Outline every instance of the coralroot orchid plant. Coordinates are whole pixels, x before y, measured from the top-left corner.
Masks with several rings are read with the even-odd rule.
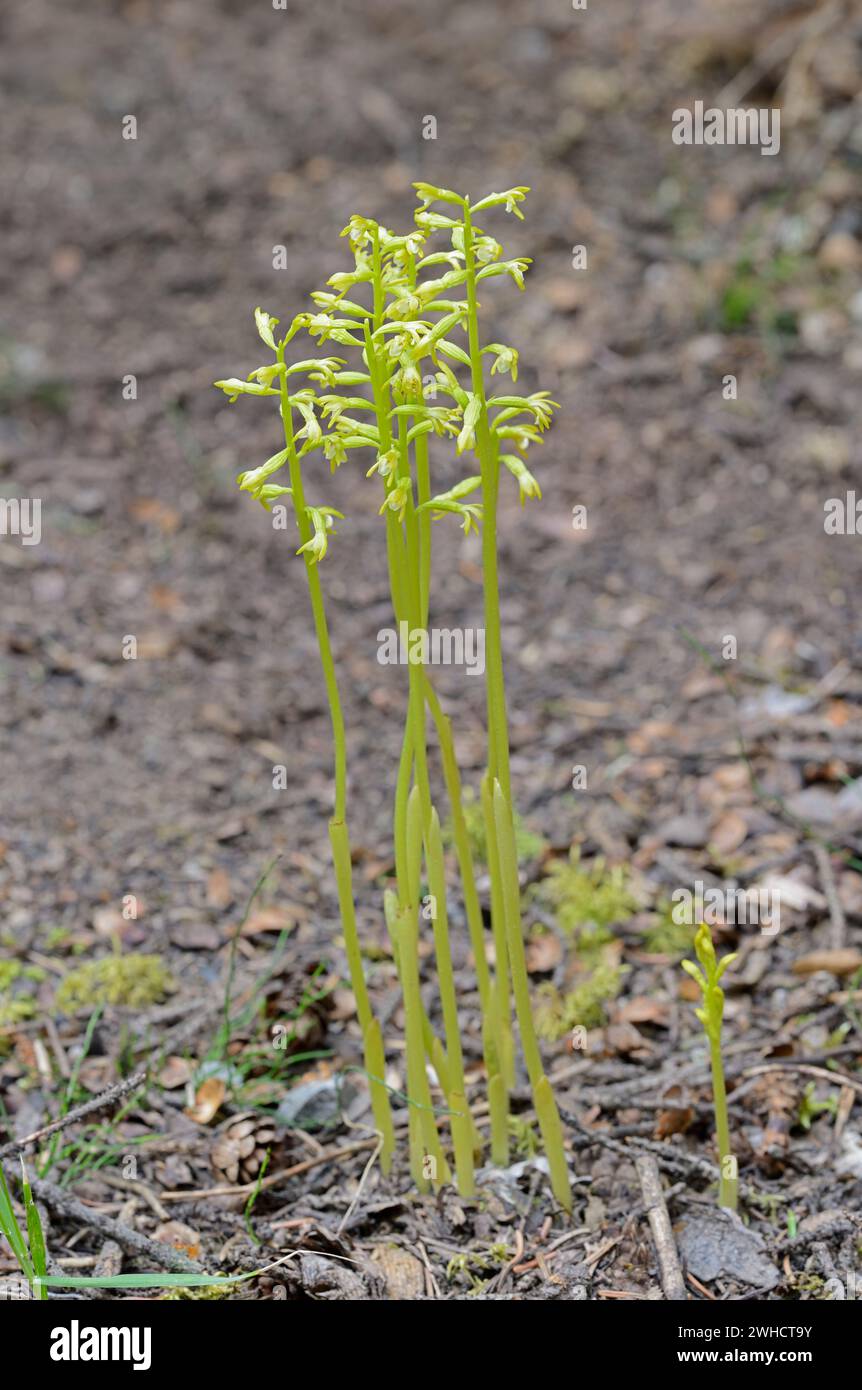
[[[337,469],[355,449],[371,456],[366,472],[379,488],[396,630],[410,632],[406,717],[394,799],[393,824],[396,887],[385,894],[384,908],[403,994],[411,1172],[420,1191],[449,1179],[438,1125],[438,1113],[448,1121],[457,1187],[464,1197],[475,1192],[474,1165],[483,1145],[467,1104],[458,1007],[451,960],[441,833],[429,777],[429,716],[434,728],[451,812],[456,855],[481,1004],[493,1163],[505,1164],[509,1154],[509,1093],[515,1081],[514,1011],[554,1193],[567,1211],[573,1203],[558,1110],[543,1067],[534,1029],[524,952],[512,798],[497,573],[497,510],[501,471],[515,477],[521,502],[542,494],[523,457],[549,425],[555,404],[544,390],[525,396],[495,390],[494,377],[517,379],[518,353],[506,344],[482,341],[478,294],[483,281],[507,274],[523,289],[527,258],[505,259],[501,244],[477,225],[476,217],[499,206],[521,219],[526,187],[491,194],[475,203],[453,191],[419,183],[415,229],[398,236],[368,218],[353,216],[344,231],[355,265],[328,278],[328,288],[312,294],[315,310],[298,314],[283,337],[277,335],[278,320],[256,309],[257,330],[274,359],[247,376],[216,383],[234,402],[240,394],[275,397],[283,428],[284,447],[258,468],[240,474],[239,485],[267,508],[289,497],[300,539],[332,723],[335,763],[335,796],[330,836],[352,988],[356,998],[383,1166],[388,1171],[395,1147],[380,1026],[370,1006],[356,924],[347,820],[347,768],[343,714],[327,625],[320,571],[341,513],[306,501],[303,463],[317,450]],[[465,533],[481,531],[486,657],[487,767],[480,790],[489,863],[494,967],[490,969],[451,729],[425,665],[432,571],[432,520],[455,515]],[[418,952],[423,880],[429,890],[443,1036],[436,1035],[420,997]],[[437,493],[432,487],[429,436],[447,438],[466,462],[461,479]],[[286,348],[300,332],[350,351],[351,357],[288,358]],[[429,1062],[446,1100],[435,1112],[428,1079]]]
[[[682,968],[698,983],[703,999],[703,1007],[696,1010],[696,1015],[703,1027],[709,1041],[717,1138],[720,1165],[719,1206],[736,1210],[738,1195],[737,1161],[731,1151],[725,1083],[721,1047],[721,1032],[724,1003],[724,993],[719,983],[724,973],[736,958],[736,953],[727,954],[718,962],[709,927],[702,922],[695,933],[695,951],[701,969],[690,960],[681,961]]]

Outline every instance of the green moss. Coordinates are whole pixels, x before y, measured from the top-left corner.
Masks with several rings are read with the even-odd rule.
[[[55,1002],[58,1009],[68,1012],[101,1004],[121,1005],[140,1008],[156,1004],[175,986],[171,976],[159,956],[114,954],[70,970],[57,990]]]
[[[586,978],[571,991],[564,995],[552,984],[539,985],[534,1013],[536,1028],[540,1036],[550,1041],[556,1041],[578,1025],[588,1029],[602,1027],[607,1021],[605,1005],[619,994],[625,968],[601,961]]]
[[[44,977],[44,972],[32,967],[26,969],[16,960],[0,960],[0,1027],[13,1026],[34,1016],[35,1010],[35,1002],[29,994],[19,992],[19,985],[26,980],[33,980]]]
[[[673,904],[668,900],[658,904],[653,923],[644,935],[644,949],[651,954],[660,954],[680,958],[690,953],[694,948],[695,924],[677,923],[673,917]]]
[[[206,1286],[191,1288],[184,1286],[175,1286],[160,1294],[157,1301],[203,1301],[220,1300],[231,1298],[237,1290],[238,1284],[226,1284],[220,1285]]]
[[[468,786],[462,792],[462,808],[473,859],[487,866],[487,847],[483,812],[480,800]],[[547,841],[540,835],[530,831],[525,825],[521,816],[515,810],[514,818],[517,858],[522,862],[538,857],[547,847]],[[444,842],[450,845],[455,842],[451,819],[446,822],[443,830]]]
[[[579,947],[596,947],[611,939],[610,926],[632,916],[638,905],[630,886],[628,870],[623,865],[607,869],[604,857],[598,857],[588,865],[581,862],[579,849],[573,848],[567,860],[550,863],[548,876],[536,886],[535,897],[553,912],[560,928],[571,935],[577,934]]]
[[[510,1114],[508,1124],[509,1132],[515,1154],[520,1158],[531,1158],[541,1152],[541,1142],[534,1125],[520,1116]]]
[[[489,1280],[482,1275],[489,1275],[506,1263],[510,1257],[510,1251],[505,1243],[499,1242],[490,1246],[486,1253],[471,1251],[457,1254],[450,1259],[446,1269],[446,1275],[450,1282],[468,1282],[470,1294],[480,1293]]]

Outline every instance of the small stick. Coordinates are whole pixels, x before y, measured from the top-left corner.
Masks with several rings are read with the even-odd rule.
[[[829,854],[824,845],[816,841],[811,844],[829,910],[831,922],[830,945],[832,949],[839,949],[844,946],[846,935],[846,920],[843,908],[838,895],[834,874]]]
[[[21,1152],[26,1148],[52,1134],[68,1127],[87,1115],[114,1103],[143,1083],[145,1079],[145,1072],[140,1072],[119,1082],[93,1098],[72,1109],[65,1115],[17,1141],[12,1141],[0,1147],[0,1158]]]
[[[197,1192],[183,1191],[163,1192],[159,1194],[162,1202],[178,1201],[187,1202],[218,1196],[236,1196],[247,1195],[256,1190],[263,1190],[289,1178],[306,1172],[316,1167],[378,1145],[379,1140],[376,1136],[369,1139],[361,1140],[296,1164],[266,1177],[260,1183],[252,1182],[240,1185],[214,1187]]]
[[[798,1061],[791,1059],[776,1059],[775,1062],[746,1068],[741,1074],[745,1077],[757,1076],[779,1068],[793,1070],[823,1080],[850,1088],[862,1095],[862,1081],[843,1072],[829,1070],[825,1067],[809,1064],[802,1059]]]
[[[68,1080],[71,1076],[71,1069],[54,1019],[50,1016],[45,1016],[44,1021],[45,1031],[47,1035],[56,1059],[58,1067],[64,1079]]]
[[[653,1155],[646,1154],[637,1156],[635,1163],[655,1248],[659,1262],[662,1287],[667,1301],[685,1301],[687,1297],[682,1272],[660,1179],[658,1165]]]
[[[844,1130],[852,1112],[856,1098],[854,1090],[850,1087],[843,1085],[840,1093],[833,1132],[833,1148],[838,1146]]]
[[[36,1199],[58,1214],[76,1221],[115,1241],[130,1254],[141,1257],[158,1268],[179,1273],[207,1274],[207,1270],[200,1264],[165,1242],[151,1239],[133,1228],[88,1207],[64,1189],[48,1181],[33,1178],[30,1183]]]

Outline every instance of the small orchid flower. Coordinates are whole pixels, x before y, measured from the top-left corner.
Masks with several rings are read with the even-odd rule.
[[[304,553],[308,555],[309,563],[317,563],[327,555],[330,534],[335,534],[334,525],[334,518],[343,519],[343,514],[328,506],[317,507],[307,506],[305,510],[306,515],[312,523],[314,529],[313,534],[297,551],[298,555]]]
[[[399,479],[389,491],[383,503],[379,509],[378,514],[382,515],[387,509],[397,513],[399,522],[403,521],[407,505],[412,495],[412,489],[409,479]]]
[[[504,464],[517,480],[519,487],[519,497],[522,507],[528,498],[541,499],[542,495],[538,482],[520,458],[516,455],[505,454],[500,456],[500,461]]]
[[[398,450],[393,446],[384,453],[378,454],[376,461],[367,472],[366,476],[370,478],[376,471],[384,481],[398,468]]]
[[[279,392],[266,385],[232,378],[215,382],[214,386],[225,392],[231,404],[235,403],[240,394],[277,396]]]
[[[275,351],[276,347],[273,331],[280,321],[257,307],[254,312],[255,320],[259,335],[266,345]]]
[[[491,367],[491,376],[500,373],[508,373],[514,383],[517,379],[519,355],[516,349],[502,344],[493,343],[483,349],[483,353],[494,353],[494,361]]]

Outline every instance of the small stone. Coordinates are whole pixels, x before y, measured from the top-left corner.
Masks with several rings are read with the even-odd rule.
[[[781,1273],[765,1254],[765,1243],[760,1235],[745,1227],[736,1213],[717,1208],[711,1211],[685,1218],[677,1229],[677,1240],[680,1254],[689,1272],[701,1281],[710,1282],[720,1278],[731,1279],[759,1289],[773,1289],[780,1281]]]
[[[842,345],[846,331],[846,323],[842,314],[836,309],[812,310],[803,315],[800,324],[800,336],[804,346],[817,355],[825,356],[835,351]]]
[[[306,1082],[292,1088],[280,1103],[276,1115],[277,1122],[288,1127],[299,1129],[312,1129],[321,1127],[338,1119],[349,1107],[358,1094],[358,1089],[352,1078],[339,1075],[334,1077]]]
[[[825,239],[821,245],[818,255],[819,262],[824,269],[839,271],[858,269],[862,262],[862,249],[854,236],[847,232],[834,232]]]

